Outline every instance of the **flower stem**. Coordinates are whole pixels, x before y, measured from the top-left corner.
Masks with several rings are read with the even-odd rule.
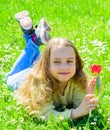
[[[100,76],[98,75],[95,88],[95,93],[94,91],[96,97],[97,95],[98,97],[100,86]]]

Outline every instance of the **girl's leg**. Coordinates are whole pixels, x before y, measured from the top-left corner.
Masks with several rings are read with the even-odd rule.
[[[19,21],[18,21],[22,30],[24,34],[24,37],[26,41],[26,46],[20,55],[17,59],[11,70],[7,76],[6,80],[8,85],[9,85],[10,89],[13,90],[17,89],[25,78],[26,76],[29,72],[34,61],[37,60],[40,55],[39,45],[38,47],[37,44],[40,45],[41,41],[41,40],[38,39],[40,38],[37,38],[34,32],[33,25],[32,26],[32,21],[29,16],[23,17],[24,13],[27,15],[26,13],[28,12],[21,12],[17,14],[17,18],[19,17]],[[23,19],[20,20],[20,18],[21,18]]]
[[[26,46],[19,57],[18,58],[13,67],[12,68],[12,69],[8,75],[6,81],[7,79],[7,83],[12,91],[13,90],[14,90],[18,88],[25,78],[26,76],[30,71],[32,65],[35,60],[39,60],[38,59],[40,55],[40,52],[39,47],[42,43],[41,41],[41,37],[36,36],[36,35],[33,29],[32,21],[29,16],[24,18],[22,17],[21,21],[20,18],[22,15],[21,14],[23,13],[20,13],[19,22],[21,26],[21,28],[24,33],[24,37],[26,41]],[[41,27],[39,31],[42,30],[43,30]],[[17,18],[19,15],[18,13]],[[44,32],[46,32],[45,29]],[[45,33],[44,34],[45,36]],[[42,36],[43,38],[43,35]]]
[[[9,74],[10,75],[16,74],[17,73],[32,66],[32,64],[34,61],[35,60],[40,56],[40,52],[39,47],[31,40],[33,39],[29,39],[27,44],[26,45],[26,46],[16,61]],[[36,59],[33,58],[36,56]]]
[[[31,68],[29,68],[24,70],[23,70],[17,73],[12,75],[8,75],[6,79],[7,84],[8,86],[11,91],[17,90],[19,87],[23,82],[28,74],[31,70]]]
[[[11,70],[7,76],[7,79],[6,80],[8,85],[12,91],[17,89],[23,81],[28,73],[30,72],[31,68],[32,65],[34,61],[38,59],[40,55],[40,51],[38,46],[31,40],[33,39],[29,39],[27,44],[26,45],[26,46],[18,58]]]

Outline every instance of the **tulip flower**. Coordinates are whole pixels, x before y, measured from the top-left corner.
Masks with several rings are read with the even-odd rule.
[[[101,65],[95,65],[95,64],[91,66],[91,72],[94,74],[99,74],[100,73],[102,68]]]
[[[100,76],[99,75],[102,69],[102,66],[101,65],[97,65],[95,64],[90,67],[92,73],[97,76],[97,78],[96,85],[94,90],[95,96],[99,96],[98,95],[100,88],[100,84],[101,80],[100,82]]]

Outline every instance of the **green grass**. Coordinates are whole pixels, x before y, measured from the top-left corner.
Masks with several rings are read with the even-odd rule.
[[[0,3],[0,130],[60,130],[71,130],[75,129],[80,130],[84,129],[85,130],[106,130],[110,129],[110,77],[110,32],[110,4],[109,0],[49,0],[1,0]],[[25,45],[25,43],[22,37],[20,28],[18,24],[14,18],[14,14],[22,10],[27,10],[29,11],[34,24],[37,24],[40,18],[44,17],[48,21],[52,28],[51,37],[64,37],[69,39],[74,42],[82,57],[84,61],[85,65],[85,70],[92,76],[90,72],[90,65],[95,63],[96,64],[101,64],[103,69],[102,70],[101,76],[103,88],[100,97],[100,104],[96,110],[92,112],[92,115],[90,119],[89,123],[87,123],[88,116],[73,122],[70,120],[61,120],[60,118],[50,117],[48,121],[38,120],[37,118],[29,116],[23,107],[18,105],[14,99],[14,95],[8,88],[6,84],[5,79],[7,72],[9,72],[14,62],[18,56]]]

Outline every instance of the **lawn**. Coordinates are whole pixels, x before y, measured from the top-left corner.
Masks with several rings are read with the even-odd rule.
[[[110,130],[110,88],[109,90],[110,84],[110,0],[19,0],[1,0],[0,3],[0,130],[75,130],[106,130]],[[98,64],[102,65],[102,71],[100,76],[102,81],[102,91],[99,97],[100,103],[96,110],[93,111],[91,117],[87,116],[76,121],[66,120],[62,120],[61,118],[57,118],[50,116],[47,121],[37,119],[37,118],[28,115],[26,111],[22,106],[18,105],[14,99],[14,95],[8,88],[5,81],[6,74],[9,72],[13,64],[25,45],[24,39],[22,37],[22,33],[18,24],[14,18],[14,14],[23,10],[28,10],[35,26],[43,16],[46,19],[52,28],[51,37],[64,37],[74,42],[85,64],[84,68],[88,73],[92,77],[93,76],[90,71],[90,66],[93,64]],[[41,46],[41,51],[43,50],[45,46]]]

